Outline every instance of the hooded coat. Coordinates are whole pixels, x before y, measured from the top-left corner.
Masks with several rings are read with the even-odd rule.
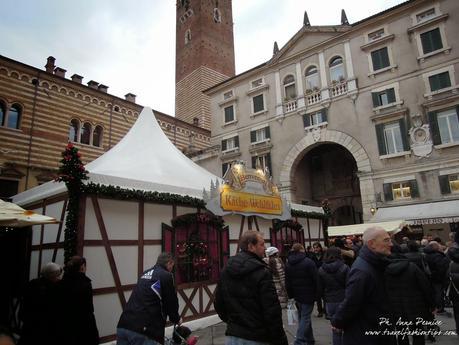
[[[325,302],[330,303],[337,303],[343,301],[345,294],[345,288],[348,274],[350,269],[342,260],[338,260],[331,262],[324,262],[319,269],[318,274],[318,297],[324,297]]]
[[[391,311],[391,317],[395,320],[401,319],[405,321],[416,321],[416,318],[421,317],[425,319],[431,318],[431,311],[434,307],[433,295],[430,283],[428,279],[418,266],[407,259],[394,259],[387,267],[385,273],[385,282],[387,291],[391,291],[388,295],[388,299]]]
[[[431,273],[431,282],[434,284],[445,284],[447,279],[447,274],[449,266],[449,260],[444,253],[429,247],[424,248],[424,252],[426,256],[426,261],[430,269]]]
[[[243,251],[229,259],[227,265],[222,272],[215,292],[215,309],[220,317],[227,325],[226,335],[261,342],[266,342],[277,345],[287,345],[288,341],[282,325],[282,312],[271,273],[265,262],[254,253]]]
[[[313,260],[308,258],[306,253],[302,252],[293,252],[288,255],[288,259],[285,270],[286,278],[286,287],[289,298],[294,298],[298,303],[305,304],[313,304],[316,299],[317,273],[317,267]]]

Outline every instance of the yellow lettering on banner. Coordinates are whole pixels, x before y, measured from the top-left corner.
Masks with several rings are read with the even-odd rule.
[[[282,203],[282,199],[278,196],[266,196],[234,191],[225,188],[221,193],[221,206],[224,211],[237,211],[251,213],[272,214],[281,215],[283,210]]]

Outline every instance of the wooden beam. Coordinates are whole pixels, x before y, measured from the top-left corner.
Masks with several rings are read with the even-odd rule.
[[[144,263],[144,201],[140,201],[138,207],[139,205],[138,220],[138,276],[142,275]]]
[[[55,243],[58,244],[60,243],[60,238],[64,224],[63,224],[65,216],[67,204],[68,199],[65,199],[61,213],[60,221],[57,234]],[[55,262],[57,255],[57,253],[59,246],[55,246],[54,249],[52,259],[53,262]]]
[[[94,196],[90,196],[93,204],[96,217],[106,252],[115,284],[121,305],[123,310],[126,304],[126,299],[121,287],[122,286],[111,247],[109,243],[108,236],[102,216],[99,204],[97,198]]]

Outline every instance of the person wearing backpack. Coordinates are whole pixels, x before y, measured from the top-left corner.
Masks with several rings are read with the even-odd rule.
[[[449,274],[450,278],[449,293],[449,297],[452,302],[455,321],[456,327],[456,332],[459,336],[459,232],[456,232],[454,239],[455,240],[451,247],[449,247],[448,252],[448,256],[451,261],[450,266],[450,272]]]
[[[324,299],[326,312],[329,318],[333,317],[339,304],[344,300],[345,290],[348,274],[350,269],[342,260],[341,250],[336,247],[330,247],[325,252],[322,266],[318,269],[318,297]],[[333,345],[342,345],[342,332],[336,330],[332,330],[332,341]]]

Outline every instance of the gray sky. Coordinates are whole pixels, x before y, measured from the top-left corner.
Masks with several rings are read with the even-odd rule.
[[[0,55],[43,69],[49,55],[56,57],[56,65],[67,70],[66,78],[76,73],[84,77],[83,83],[94,80],[110,87],[108,92],[122,98],[128,91],[136,94],[138,103],[174,116],[175,69],[175,0],[137,0],[133,2],[122,0],[2,0],[2,18],[0,22]],[[405,1],[403,0],[322,0],[318,1],[304,0],[233,0],[233,15],[236,63],[236,73],[240,73],[268,60],[272,56],[273,42],[277,41],[280,48],[301,28],[305,9],[312,25],[327,25],[340,24],[340,11],[343,7],[351,24]]]

